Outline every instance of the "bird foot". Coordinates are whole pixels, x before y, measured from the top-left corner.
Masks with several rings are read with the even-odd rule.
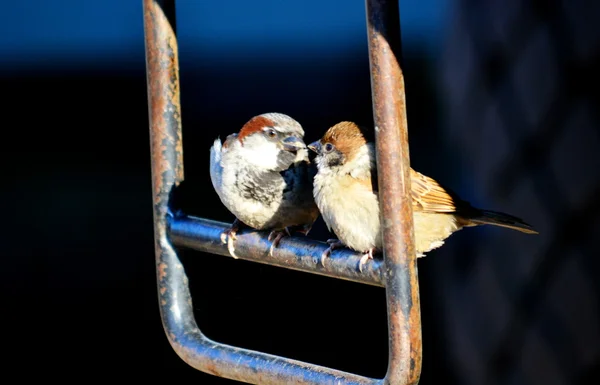
[[[269,250],[269,256],[273,256],[273,253],[274,249],[278,247],[279,245],[280,240],[285,236],[289,236],[291,235],[289,230],[287,227],[283,229],[285,230],[274,230],[269,234],[268,239],[272,244]]]
[[[307,236],[310,231],[311,230],[313,225],[312,224],[309,224],[301,226],[300,227],[295,229],[295,231],[304,235],[305,236]]]
[[[368,249],[370,250],[365,251],[359,262],[359,271],[362,272],[363,272],[363,267],[367,262],[368,260],[372,260],[373,258],[373,256],[374,248]]]
[[[228,250],[230,254],[235,260],[239,258],[235,255],[235,247],[233,243],[236,239],[237,231],[240,229],[241,223],[238,219],[235,219],[231,226],[226,230],[221,233],[220,238],[222,243],[227,245]]]
[[[329,239],[326,241],[329,245],[329,247],[322,253],[321,258],[321,263],[324,267],[324,262],[326,258],[328,258],[333,250],[337,248],[344,247],[344,245],[340,240],[336,239]]]

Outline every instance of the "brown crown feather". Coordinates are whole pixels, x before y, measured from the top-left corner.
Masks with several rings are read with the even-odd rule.
[[[361,146],[365,145],[367,142],[362,128],[352,122],[347,121],[343,121],[329,128],[321,140],[322,144],[331,143],[341,152],[345,155],[347,160],[352,160],[359,150]]]
[[[274,122],[271,120],[261,115],[254,117],[247,122],[242,128],[239,133],[237,138],[240,142],[247,136],[253,134],[253,133],[262,131],[266,127],[274,126]]]

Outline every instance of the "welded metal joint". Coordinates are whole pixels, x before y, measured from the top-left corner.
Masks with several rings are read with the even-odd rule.
[[[221,255],[229,255],[226,248],[220,241],[220,233],[227,227],[224,223],[169,212],[169,198],[172,191],[183,179],[183,164],[177,42],[175,31],[175,0],[143,0],[151,147],[154,224],[157,282],[160,313],[167,337],[175,352],[189,365],[204,372],[231,379],[256,384],[417,384],[421,366],[421,335],[418,288],[413,242],[411,206],[404,198],[409,196],[408,153],[403,79],[397,60],[399,53],[399,30],[397,1],[366,0],[374,111],[384,231],[384,261],[370,261],[361,273],[357,268],[360,255],[347,250],[338,250],[322,265],[319,256],[326,247],[325,243],[292,237],[284,238],[272,257],[268,255],[269,243],[265,233],[248,230],[239,231],[236,243],[236,254],[243,259],[374,285],[387,287],[390,341],[390,363],[385,379],[373,379],[320,366],[218,343],[205,337],[195,321],[187,275],[173,246],[185,247]]]

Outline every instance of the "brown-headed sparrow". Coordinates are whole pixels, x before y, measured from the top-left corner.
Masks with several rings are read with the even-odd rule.
[[[285,114],[277,113],[266,113],[254,117],[247,122],[238,133],[229,135],[223,144],[217,138],[210,150],[210,175],[213,186],[223,204],[236,218],[231,227],[220,235],[222,242],[227,243],[230,254],[236,259],[233,242],[241,223],[258,230],[271,230],[268,240],[272,242],[269,254],[277,247],[281,238],[286,234],[290,235],[290,228],[307,235],[319,214],[312,193],[312,181],[317,169],[309,160],[306,145],[303,140],[304,132],[302,126],[295,120]]]
[[[359,265],[361,270],[364,263],[373,257],[373,252],[382,249],[382,235],[380,229],[380,209],[378,197],[375,143],[366,140],[364,135],[365,131],[353,122],[340,122],[329,129],[321,139],[311,144],[307,147],[318,154],[315,160],[318,170],[314,180],[314,199],[329,230],[335,233],[339,240],[328,240],[330,247],[322,254],[322,262],[330,254],[333,249],[344,245],[356,251],[365,253]],[[410,169],[415,245],[417,256],[422,257],[426,253],[443,245],[444,241],[454,232],[464,227],[488,224],[500,226],[528,233],[536,234],[532,227],[519,218],[499,212],[477,209],[431,178]]]

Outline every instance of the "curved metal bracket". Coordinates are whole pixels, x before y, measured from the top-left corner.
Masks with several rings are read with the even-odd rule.
[[[386,287],[389,322],[390,349],[388,371],[384,379],[373,379],[320,366],[218,343],[207,338],[199,329],[194,317],[187,276],[173,245],[192,248],[216,254],[228,255],[218,236],[226,225],[205,219],[171,215],[168,208],[170,192],[184,179],[179,90],[179,71],[177,41],[175,33],[175,0],[143,0],[152,164],[152,178],[156,264],[159,305],[163,325],[171,346],[186,363],[201,371],[230,379],[257,384],[418,384],[421,367],[421,333],[419,297],[413,236],[412,209],[407,197],[410,190],[409,163],[403,78],[399,63],[400,51],[398,1],[366,0],[373,101],[384,234],[384,262],[370,261],[362,273],[356,269],[360,256],[348,251],[336,253],[325,266],[320,265],[317,258],[325,247],[324,243],[294,238],[285,238],[272,257],[268,257],[268,242],[264,233],[247,231],[239,233],[236,248],[240,258],[348,280]]]

